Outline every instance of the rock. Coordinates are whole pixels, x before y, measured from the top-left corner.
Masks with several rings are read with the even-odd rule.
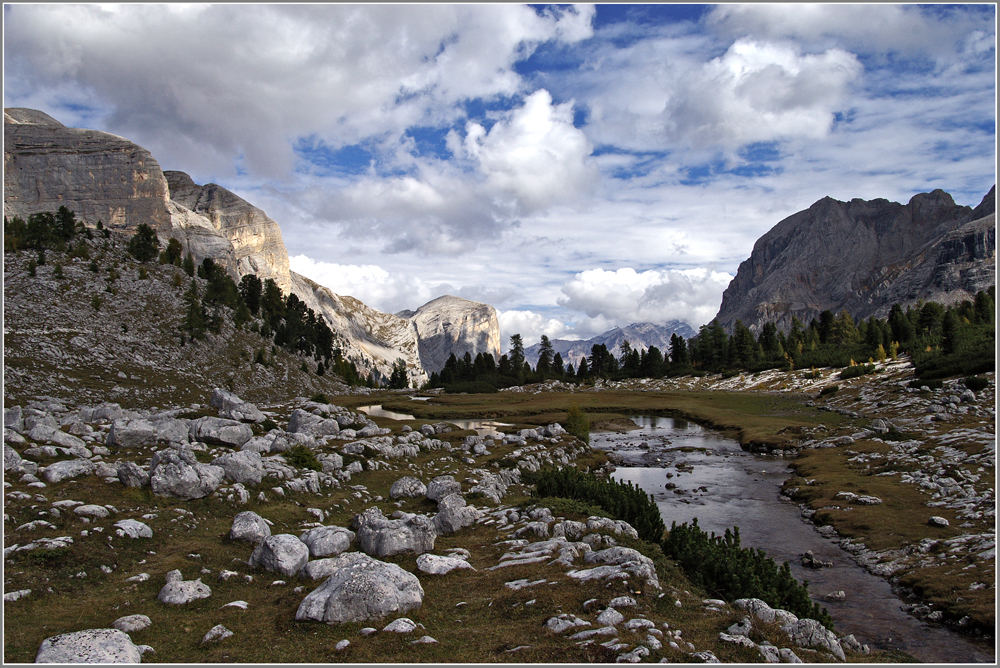
[[[106,507],[95,504],[84,504],[73,508],[73,513],[81,517],[85,517],[95,519],[102,519],[110,516],[110,512]]]
[[[187,500],[191,500],[207,496],[217,489],[224,479],[225,470],[218,466],[199,463],[190,449],[168,449],[155,452],[151,462],[150,485],[154,494],[162,496],[171,496]]]
[[[713,652],[705,650],[707,651],[702,651],[690,653],[688,656],[700,663],[720,663],[719,659],[715,656]]]
[[[244,511],[237,514],[234,519],[228,536],[230,540],[248,541],[255,544],[263,540],[271,535],[271,529],[265,520],[255,512],[249,511]]]
[[[842,590],[832,592],[828,593],[823,597],[827,600],[832,601],[844,601],[846,598],[846,593]]]
[[[782,663],[804,663],[791,649],[787,648],[781,648],[779,651],[779,656]]]
[[[213,460],[212,465],[221,467],[225,473],[225,478],[231,482],[244,484],[259,485],[265,474],[265,470],[260,454],[252,451],[243,450],[227,453]]]
[[[255,548],[248,562],[251,567],[260,568],[290,577],[295,576],[307,562],[309,557],[309,548],[296,536],[289,534],[279,534],[266,537]]]
[[[613,608],[609,607],[599,613],[595,621],[602,626],[616,626],[624,621],[624,615]]]
[[[234,394],[220,388],[215,388],[212,393],[209,404],[219,410],[219,417],[245,422],[261,423],[265,421],[266,417],[254,404],[244,401]]]
[[[20,470],[22,462],[22,459],[19,453],[11,447],[5,443],[4,446],[4,472],[16,472]]]
[[[749,617],[744,617],[740,622],[732,624],[731,626],[727,628],[727,634],[734,635],[749,636],[752,629],[752,624]]]
[[[800,619],[796,622],[782,626],[782,630],[788,635],[792,643],[799,647],[814,648],[830,652],[841,661],[845,661],[844,652],[835,634],[827,629],[816,620],[808,619]]]
[[[319,580],[330,576],[337,567],[337,563],[336,558],[331,557],[329,558],[322,558],[310,561],[303,567],[302,574],[303,576],[312,580]]]
[[[810,551],[808,551],[801,556],[801,562],[804,567],[816,569],[827,567],[832,567],[833,563],[830,561],[826,561],[818,558]]]
[[[88,475],[94,471],[95,465],[90,461],[83,459],[74,459],[68,460],[58,461],[46,466],[40,477],[49,484],[55,484],[67,479],[74,478],[83,475]]]
[[[476,570],[466,560],[455,557],[451,557],[435,555],[428,553],[424,553],[417,558],[416,563],[419,570],[426,573],[436,575],[443,575],[457,569],[469,569]]]
[[[346,639],[342,639],[336,643],[334,649],[337,651],[342,651],[346,649],[350,645],[350,641]]]
[[[204,644],[218,642],[234,635],[233,632],[228,629],[223,625],[220,624],[215,626],[206,633],[203,637],[201,643]]]
[[[324,526],[311,529],[300,535],[300,539],[308,548],[311,558],[334,556],[348,550],[355,537],[355,533],[348,529],[336,526]]]
[[[720,632],[718,636],[719,641],[734,645],[753,649],[757,647],[756,643],[748,637],[744,635],[733,635],[726,633]]]
[[[427,491],[427,487],[420,481],[416,478],[411,476],[404,476],[394,482],[390,489],[389,497],[393,499],[423,497]]]
[[[30,595],[32,590],[28,589],[23,589],[14,591],[6,592],[4,594],[3,600],[5,603],[17,601]]]
[[[125,487],[136,488],[144,487],[150,485],[150,475],[140,466],[136,463],[131,461],[120,461],[117,466],[117,475],[119,480]]]
[[[189,438],[211,444],[227,446],[233,448],[241,448],[253,435],[252,429],[246,424],[235,420],[206,416],[191,421],[189,428]]]
[[[319,588],[307,595],[298,608],[295,619],[299,621],[309,620],[331,623],[353,622],[379,618],[392,613],[403,613],[421,606],[424,593],[416,576],[395,565],[379,561],[361,553],[354,552],[343,554],[335,558],[334,572]]]
[[[554,633],[560,634],[570,629],[585,626],[590,626],[590,622],[584,620],[572,614],[565,613],[549,618],[545,623],[545,628]]]
[[[35,663],[128,663],[137,664],[141,662],[142,653],[126,633],[116,628],[91,629],[49,637],[42,642],[36,655]]]
[[[443,475],[433,478],[427,486],[427,498],[437,502],[450,494],[456,493],[461,495],[461,484],[456,481],[452,475]]]
[[[644,580],[646,584],[656,589],[661,589],[652,560],[631,548],[617,546],[602,550],[590,552],[585,555],[585,562],[590,563],[602,563],[619,565],[624,572]]]
[[[116,533],[119,537],[140,538],[151,538],[153,535],[152,529],[144,523],[133,519],[123,519],[115,523]]]
[[[402,633],[410,633],[417,629],[418,625],[410,619],[404,617],[397,619],[385,626],[382,630],[383,632]]]
[[[931,516],[928,520],[928,524],[932,526],[942,527],[946,527],[950,525],[950,522],[945,518],[938,516]]]
[[[196,600],[210,597],[212,593],[210,588],[199,579],[186,581],[178,579],[180,575],[179,571],[172,571],[168,573],[167,582],[161,589],[157,597],[162,603],[172,605],[184,605]]]
[[[438,644],[438,641],[434,638],[428,635],[424,635],[417,639],[409,642],[412,644]]]
[[[171,418],[162,417],[160,418],[120,418],[113,421],[107,437],[106,443],[109,447],[126,448],[136,448],[150,446],[158,444],[182,444],[188,442],[188,426],[185,421]]]
[[[140,614],[136,614],[121,617],[112,622],[112,627],[119,630],[129,633],[141,631],[151,626],[152,622],[148,616]]]
[[[449,356],[453,353],[459,360],[467,351],[474,359],[481,351],[500,359],[500,331],[496,312],[493,306],[447,295],[433,300],[420,307],[414,312],[404,312],[400,314],[410,320],[415,328],[419,344],[419,356],[422,367],[430,371],[438,371],[443,368]]]
[[[334,418],[324,418],[309,412],[302,409],[296,409],[291,412],[287,431],[293,433],[302,433],[315,438],[320,437],[335,435],[340,432],[340,426],[338,420]]]
[[[419,554],[432,551],[437,534],[433,524],[430,519],[422,515],[410,515],[402,519],[388,520],[377,507],[373,507],[354,517],[351,524],[355,528],[358,544],[361,550],[373,556],[382,557],[408,552]]]
[[[452,493],[439,500],[438,505],[439,512],[432,519],[435,530],[441,535],[449,535],[475,523],[479,516],[479,512],[473,507],[467,505],[465,500],[460,494]]]

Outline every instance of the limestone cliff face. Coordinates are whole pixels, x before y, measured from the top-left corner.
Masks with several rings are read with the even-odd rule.
[[[240,275],[254,273],[262,279],[272,278],[286,294],[292,289],[288,257],[279,226],[262,211],[228,190],[215,184],[197,185],[187,173],[167,170],[164,174],[168,184],[170,200],[209,220],[216,231],[231,242]]]
[[[91,130],[68,128],[43,112],[20,108],[6,108],[4,115],[4,215],[26,217],[33,213],[53,211],[64,205],[76,212],[79,218],[95,223],[100,219],[105,225],[117,228],[134,227],[143,222],[163,233],[171,228],[167,185],[159,165],[149,152],[137,145],[113,134]]]
[[[415,326],[407,319],[375,310],[354,297],[337,295],[326,288],[295,272],[291,272],[292,291],[318,314],[324,316],[330,324],[337,340],[335,345],[340,347],[345,357],[354,362],[360,371],[366,374],[376,369],[385,379],[391,375],[392,366],[396,360],[401,358],[406,362],[411,386],[419,387],[429,379],[421,364],[419,353],[419,343]]]
[[[885,317],[893,303],[911,304],[923,299],[950,303],[966,299],[995,283],[995,188],[991,190],[976,209],[956,205],[950,195],[940,190],[916,195],[905,205],[881,199],[841,202],[828,197],[780,222],[757,241],[750,257],[742,263],[725,293],[717,319],[724,327],[731,328],[738,319],[755,331],[768,320],[787,330],[794,316],[806,323],[824,310],[847,310],[854,318]]]
[[[481,352],[492,354],[498,360],[500,356],[500,333],[496,310],[490,305],[446,295],[430,301],[413,312],[405,311],[398,314],[412,322],[419,339],[419,357],[424,369],[430,372],[440,371],[451,354],[461,357],[467,352],[474,358]]]

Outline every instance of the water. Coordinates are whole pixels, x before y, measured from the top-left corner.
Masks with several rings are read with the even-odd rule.
[[[612,477],[621,481],[631,481],[652,495],[666,524],[689,522],[696,517],[702,530],[719,534],[735,525],[739,526],[742,545],[762,549],[780,563],[788,560],[795,578],[808,581],[812,597],[829,611],[840,634],[853,633],[860,641],[879,649],[898,649],[924,662],[994,662],[993,647],[967,639],[946,628],[927,624],[900,610],[903,603],[892,591],[887,581],[864,570],[839,545],[819,534],[813,525],[803,520],[797,505],[779,496],[780,486],[791,472],[785,460],[744,452],[736,442],[688,421],[665,417],[638,417],[633,420],[642,428],[625,434],[591,433],[592,446],[614,452],[621,461]],[[808,549],[824,561],[833,561],[834,567],[815,570],[803,567],[798,557]],[[847,595],[844,601],[824,600],[825,594],[843,590]]]
[[[455,425],[458,429],[473,430],[480,436],[489,436],[497,438],[502,438],[501,428],[513,426],[512,424],[493,421],[466,419],[458,419],[456,420],[443,420],[449,424]],[[359,406],[358,410],[366,414],[370,417],[379,417],[402,421],[408,421],[416,419],[414,415],[386,410],[380,405]]]

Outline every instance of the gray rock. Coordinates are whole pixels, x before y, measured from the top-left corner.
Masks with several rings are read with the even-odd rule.
[[[599,613],[595,621],[602,626],[616,626],[624,621],[624,615],[613,608],[609,607]]]
[[[244,401],[236,395],[220,388],[214,388],[209,402],[211,406],[218,409],[220,417],[239,421],[259,423],[265,421],[266,417],[254,404]]]
[[[234,519],[228,536],[230,540],[248,541],[255,544],[263,540],[271,535],[271,529],[265,520],[255,512],[251,511],[244,511],[237,514]]]
[[[416,561],[417,567],[421,572],[437,575],[443,575],[457,569],[467,569],[476,570],[466,560],[455,557],[442,556],[426,553],[419,556]]]
[[[451,494],[456,493],[461,494],[461,484],[456,481],[452,475],[443,475],[433,478],[427,486],[426,496],[433,501],[438,501]]]
[[[354,517],[351,524],[355,529],[359,547],[362,551],[373,556],[382,557],[408,552],[420,554],[433,550],[437,533],[431,520],[424,515],[410,515],[400,519],[388,520],[377,507],[373,507]]]
[[[303,568],[302,575],[307,578],[314,580],[322,579],[331,576],[338,566],[337,560],[333,557],[310,560]]]
[[[458,494],[453,493],[446,496],[437,503],[439,511],[432,520],[436,531],[441,535],[449,535],[475,523],[480,514],[474,507],[467,505],[465,499]]]
[[[391,622],[382,629],[383,632],[400,633],[410,633],[417,629],[418,625],[410,619],[403,617],[404,618],[399,618]]]
[[[4,409],[4,425],[5,429],[10,429],[16,432],[20,432],[24,431],[23,412],[21,406],[15,406]]]
[[[590,622],[571,614],[565,613],[549,618],[545,623],[545,628],[554,633],[560,634],[570,629],[585,626],[590,626]]]
[[[296,536],[289,534],[279,534],[267,537],[256,546],[248,562],[251,567],[261,568],[290,577],[294,576],[299,573],[308,560],[309,556],[309,548]]]
[[[94,519],[102,519],[110,516],[110,512],[107,507],[95,504],[83,504],[73,508],[73,513],[78,516],[91,518]]]
[[[844,652],[835,634],[817,621],[810,619],[800,619],[796,622],[782,626],[782,630],[789,636],[790,641],[798,647],[815,648],[830,652],[841,661],[845,660]]]
[[[950,525],[950,522],[946,518],[938,516],[931,516],[928,520],[928,524],[932,526],[942,527],[946,527]]]
[[[688,656],[694,659],[699,663],[720,663],[719,659],[710,651],[706,650],[704,651],[694,652],[689,654]]]
[[[83,459],[74,459],[55,462],[47,466],[41,475],[42,480],[50,484],[54,484],[64,480],[90,474],[94,471],[95,465],[90,461]]]
[[[199,463],[189,449],[166,449],[154,454],[151,463],[150,485],[154,494],[162,496],[171,496],[187,500],[202,498],[210,494],[221,485],[226,472],[221,467]]]
[[[116,628],[91,629],[49,637],[42,642],[36,655],[35,663],[129,663],[136,664],[141,662],[142,653],[126,633]]]
[[[244,445],[254,435],[249,425],[235,420],[207,416],[191,421],[189,428],[189,438],[211,444],[221,445],[237,449]]]
[[[153,535],[152,529],[144,523],[133,519],[123,519],[115,523],[116,533],[119,537],[140,538],[151,538]]]
[[[201,643],[204,644],[218,642],[234,635],[233,632],[228,629],[223,625],[220,624],[213,627],[203,636]]]
[[[151,626],[152,622],[148,616],[140,614],[136,614],[121,617],[112,622],[112,627],[119,630],[129,633],[141,631]]]
[[[164,418],[122,418],[113,420],[109,431],[106,443],[109,447],[128,448],[144,447],[159,444],[182,444],[188,441],[188,426],[185,420],[162,417]]]
[[[779,656],[782,663],[804,663],[794,652],[794,651],[788,648],[781,648],[779,651]]]
[[[612,564],[620,566],[620,570],[630,575],[645,580],[648,586],[660,590],[660,586],[652,560],[631,548],[617,546],[602,550],[590,552],[585,555],[585,562],[590,563],[597,563]]]
[[[213,465],[221,467],[225,473],[225,478],[231,482],[244,484],[259,485],[265,474],[265,471],[261,456],[256,452],[245,450],[234,452],[229,452],[211,461]]]
[[[311,529],[300,535],[300,539],[308,548],[311,558],[334,556],[348,550],[355,537],[355,533],[347,528],[335,526],[324,526]]]
[[[422,603],[424,593],[417,577],[396,565],[379,561],[361,553],[353,552],[336,556],[333,574],[318,588],[305,597],[296,613],[296,621],[308,620],[335,623],[362,621],[379,618],[392,613],[404,613],[419,607]]]
[[[5,443],[4,446],[4,472],[16,472],[20,470],[22,463],[22,459],[19,453],[11,447]]]
[[[421,497],[425,495],[427,491],[427,487],[420,481],[416,478],[411,476],[404,476],[394,482],[390,489],[389,497],[393,499]]]
[[[150,475],[140,466],[136,463],[131,461],[120,461],[117,466],[117,475],[119,480],[125,487],[138,488],[144,487],[150,485]]]
[[[168,574],[167,582],[161,589],[157,597],[162,603],[170,605],[184,605],[196,600],[210,597],[212,593],[210,587],[201,582],[200,578],[195,580],[186,580],[173,579],[181,575],[176,570]]]
[[[287,431],[294,433],[300,433],[315,437],[320,437],[336,435],[340,432],[340,426],[338,420],[334,418],[322,418],[322,417],[301,409],[294,409],[290,415]]]

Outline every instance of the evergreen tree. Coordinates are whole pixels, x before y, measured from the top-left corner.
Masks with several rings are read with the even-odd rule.
[[[391,375],[389,381],[389,387],[392,389],[404,389],[408,387],[407,367],[405,361],[400,358],[395,361],[393,365]]]
[[[157,257],[159,246],[159,241],[154,230],[148,224],[143,223],[138,226],[136,232],[130,240],[127,248],[128,252],[140,262],[147,262]]]
[[[262,298],[263,284],[258,276],[254,274],[246,274],[241,279],[239,286],[239,292],[248,309],[252,315],[257,316],[259,312]]]
[[[183,260],[182,267],[185,273],[189,276],[193,277],[195,273],[195,265],[193,257],[189,252]]]
[[[547,335],[542,334],[539,347],[539,355],[536,370],[541,380],[543,380],[549,377],[552,371],[554,356],[555,354],[551,343]]]
[[[517,380],[518,384],[523,383],[525,375],[525,366],[524,347],[522,338],[520,334],[515,334],[510,337],[510,350],[508,354],[511,368],[512,374]]]
[[[556,352],[553,358],[552,365],[552,373],[554,377],[561,379],[566,376],[566,371],[564,367],[564,362],[560,353]]]
[[[175,238],[171,238],[168,243],[165,249],[160,256],[160,263],[180,266],[183,249],[180,242]]]
[[[199,339],[203,337],[208,327],[208,319],[205,313],[199,294],[197,283],[193,278],[188,289],[184,296],[185,308],[185,316],[183,324],[183,329],[189,333],[192,339]]]

